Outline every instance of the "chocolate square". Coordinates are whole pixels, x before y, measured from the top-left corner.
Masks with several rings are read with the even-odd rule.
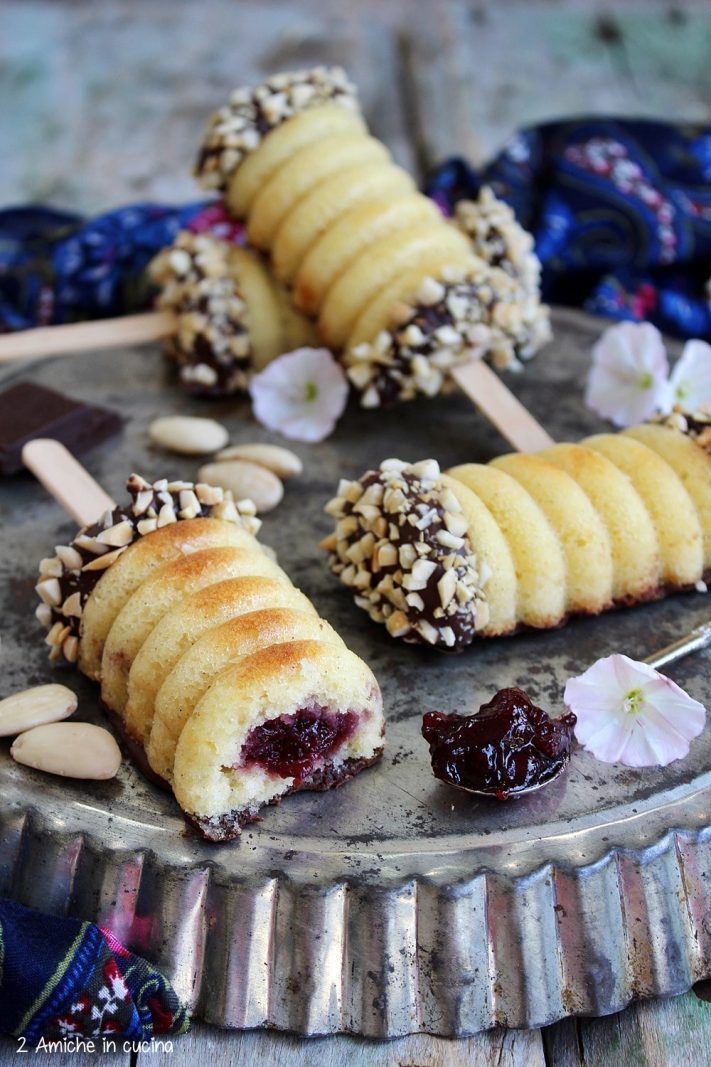
[[[38,437],[60,440],[73,454],[80,454],[110,438],[120,431],[123,425],[123,419],[112,410],[73,399],[46,387],[27,381],[21,381],[0,393],[0,475],[11,475],[23,470],[22,449],[27,442]]]

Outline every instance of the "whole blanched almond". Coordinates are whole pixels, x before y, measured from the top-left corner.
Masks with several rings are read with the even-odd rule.
[[[229,460],[207,464],[198,471],[198,480],[230,490],[237,502],[247,497],[253,501],[259,513],[267,512],[277,506],[283,497],[283,485],[279,478],[271,471],[254,463],[241,460]]]
[[[77,707],[78,701],[75,693],[66,687],[58,684],[48,684],[31,688],[14,694],[0,701],[0,737],[14,736],[37,726],[56,722],[67,718],[73,714]]]
[[[301,459],[288,449],[276,445],[257,443],[250,443],[231,446],[218,453],[215,459],[219,462],[235,459],[242,459],[256,464],[270,470],[282,480],[287,480],[302,473],[303,467]]]
[[[121,765],[121,752],[112,734],[106,729],[89,723],[77,722],[72,723],[56,722],[50,724],[38,726],[23,733],[16,739],[10,750],[13,758],[21,764],[50,773],[70,778],[101,780],[113,778]]]
[[[224,426],[212,419],[188,416],[166,416],[153,420],[148,429],[149,436],[153,442],[166,449],[183,454],[200,455],[212,453],[225,447],[230,436]]]

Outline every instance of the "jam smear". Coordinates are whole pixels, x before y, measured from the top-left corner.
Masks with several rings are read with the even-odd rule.
[[[519,688],[507,688],[501,690],[474,715],[466,716],[436,712],[424,713],[421,733],[429,744],[434,775],[442,781],[469,789],[490,793],[498,799],[503,800],[527,788],[542,785],[556,776],[569,759],[576,716],[570,713],[559,719],[551,719],[544,710],[534,705],[526,693]]]
[[[293,777],[298,785],[319,759],[327,757],[353,734],[359,717],[352,711],[336,712],[324,707],[310,706],[298,710],[294,713],[269,720],[251,730],[247,736],[241,750],[240,766],[258,765],[270,774],[284,778]]]

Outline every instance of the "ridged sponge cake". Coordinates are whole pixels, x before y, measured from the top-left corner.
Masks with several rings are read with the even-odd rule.
[[[338,784],[378,758],[382,744],[381,696],[372,674],[360,658],[340,645],[319,640],[303,640],[270,646],[236,661],[219,674],[196,707],[180,735],[175,754],[173,786],[178,803],[205,836],[216,841],[234,835],[244,823],[253,819],[261,807],[296,789],[322,789]]]
[[[79,666],[83,673],[97,681],[101,679],[101,666],[105,643],[113,623],[126,602],[136,590],[153,572],[169,562],[179,559],[186,554],[211,548],[229,546],[254,549],[254,540],[242,529],[218,521],[190,520],[156,530],[149,542],[142,538],[131,546],[133,551],[122,554],[103,575],[86,602],[82,618]]]
[[[265,249],[269,247],[280,224],[294,204],[333,174],[348,167],[389,161],[389,153],[385,146],[375,138],[350,134],[331,137],[329,142],[330,151],[325,154],[319,141],[306,145],[292,155],[288,162],[279,168],[273,176],[261,189],[255,199],[250,212],[248,228],[248,239],[254,246]]]
[[[443,474],[433,459],[411,464],[392,458],[354,481],[342,481],[325,510],[335,518],[335,532],[323,541],[331,568],[354,593],[355,602],[395,637],[458,652],[478,637],[495,636],[526,628],[557,627],[573,614],[597,614],[613,606],[628,606],[681,590],[705,591],[710,572],[711,504],[711,429],[691,419],[688,433],[668,425],[643,425],[620,435],[600,434],[577,444],[558,444],[533,455],[506,455],[486,464],[462,464]]]
[[[532,251],[532,243],[505,204],[489,194],[448,220],[431,201],[417,193],[413,178],[391,160],[388,150],[368,134],[360,113],[355,88],[340,69],[319,68],[273,75],[261,86],[239,89],[211,118],[195,171],[206,187],[223,190],[227,209],[245,223],[249,239],[268,256],[276,279],[293,290],[294,304],[318,320],[319,337],[340,356],[365,406],[372,407],[421,394],[432,395],[443,386],[445,371],[476,348],[501,366],[518,366],[549,338],[547,311],[540,304],[538,280],[540,267]]]
[[[300,789],[329,790],[376,761],[382,752],[384,727],[380,689],[369,667],[353,653],[254,538],[259,526],[251,501],[236,503],[224,490],[201,483],[159,481],[152,484],[133,474],[128,483],[130,502],[107,513],[40,564],[38,619],[47,627],[53,659],[62,655],[101,682],[102,702],[143,771],[173,789],[188,819],[206,839],[223,841],[238,835],[243,824],[256,818],[259,807]],[[227,788],[214,788],[221,777]]]
[[[270,132],[270,138],[259,146],[260,150],[246,155],[227,191],[226,203],[237,217],[246,217],[260,191],[282,165],[286,165],[295,153],[326,138],[348,136],[362,133],[365,137],[365,124],[362,118],[353,110],[326,103],[321,107],[294,115],[291,121]]]
[[[183,728],[200,700],[218,674],[233,661],[268,646],[304,639],[320,640],[343,646],[342,640],[330,626],[313,612],[300,611],[285,607],[274,607],[240,615],[203,634],[176,663],[167,675],[155,697],[155,711],[147,747],[147,756],[153,770],[168,781],[172,780],[175,749]],[[279,597],[275,603],[283,602]]]
[[[602,518],[609,533],[613,563],[613,598],[617,601],[644,599],[654,594],[660,583],[661,573],[660,549],[653,521],[643,502],[630,479],[603,455],[583,445],[560,444],[539,453],[542,457],[568,473],[584,491]]]
[[[655,452],[641,443],[623,435],[603,434],[584,439],[584,445],[602,453],[628,477],[641,497],[654,525],[661,558],[662,581],[669,585],[687,586],[694,583],[703,569],[703,534],[700,520],[693,502],[684,485],[671,466]]]
[[[441,218],[405,228],[382,237],[358,254],[327,291],[321,306],[318,323],[319,331],[326,344],[337,349],[345,345],[353,327],[363,309],[369,306],[391,280],[409,270],[420,267],[428,274],[446,256],[466,256],[469,248],[466,238],[454,228],[443,226]]]
[[[409,192],[401,196],[367,202],[349,210],[312,245],[300,265],[294,284],[294,302],[307,314],[316,314],[328,293],[347,267],[373,243],[411,226],[438,219],[439,210],[431,199],[417,192]]]
[[[487,506],[508,544],[515,567],[517,595],[517,619],[525,625],[537,627],[549,627],[557,624],[565,611],[565,559],[559,539],[544,513],[522,486],[508,474],[491,466],[476,464],[466,464],[450,469],[450,476],[474,492]]]
[[[272,261],[276,277],[286,285],[291,285],[307,252],[315,241],[348,210],[382,196],[399,196],[415,190],[414,180],[401,169],[388,161],[354,166],[331,176],[295,204],[276,232],[271,249]]]
[[[105,704],[123,716],[126,708],[129,673],[138,652],[153,629],[168,612],[187,595],[225,579],[243,576],[279,577],[284,572],[261,551],[221,546],[189,553],[161,566],[142,582],[126,602],[112,623],[104,648],[101,671],[101,695]]]
[[[476,631],[483,636],[499,636],[513,631],[517,624],[517,603],[518,589],[514,562],[509,543],[493,515],[479,496],[458,479],[442,474],[441,480],[444,491],[444,500],[449,512],[462,517],[476,558],[487,561],[486,570],[479,576],[486,589],[486,599],[478,606]],[[445,494],[448,489],[453,499]],[[462,528],[455,525],[457,532]]]
[[[651,425],[643,425],[624,431],[623,436],[632,437],[662,457],[672,468],[683,485],[694,504],[703,531],[704,551],[704,567],[711,570],[711,479],[709,475],[709,454],[701,448],[689,437],[682,432],[665,426]]]
[[[317,616],[314,607],[305,595],[292,586],[283,572],[267,577],[256,573],[214,582],[197,592],[187,593],[154,627],[139,649],[131,666],[128,678],[128,699],[125,713],[126,729],[144,745],[151,734],[155,703],[164,681],[184,654],[208,632],[215,633],[222,623],[234,620],[244,614],[268,608],[290,608]]]
[[[491,466],[509,474],[526,490],[546,517],[556,534],[565,558],[565,571],[566,613],[596,613],[611,607],[613,599],[613,568],[610,538],[606,526],[587,495],[569,474],[539,456],[524,454],[509,454],[493,460]]]

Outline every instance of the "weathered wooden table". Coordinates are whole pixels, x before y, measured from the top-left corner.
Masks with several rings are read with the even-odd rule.
[[[390,144],[398,160],[419,172],[453,151],[478,161],[488,157],[520,124],[582,112],[608,112],[707,120],[711,109],[708,57],[711,51],[711,11],[706,0],[556,0],[469,0],[365,0],[329,5],[322,0],[146,0],[139,6],[116,0],[5,0],[0,15],[0,96],[4,103],[0,137],[0,204],[40,200],[87,213],[138,199],[181,201],[198,196],[188,172],[205,117],[237,83],[254,81],[278,68],[322,62],[343,63],[360,86],[373,131]],[[280,1034],[218,1032],[199,1025],[174,1045],[173,1053],[139,1052],[140,1062],[161,1056],[175,1066],[211,1061],[222,1064],[339,1065],[523,1065],[696,1064],[711,1062],[711,1027],[703,988],[673,1000],[643,1003],[605,1020],[568,1020],[541,1031],[493,1031],[457,1042],[417,1035],[382,1045],[346,1037],[303,1040]],[[0,1063],[16,1062],[14,1042],[0,1042]],[[92,1057],[73,1055],[56,1058],[79,1067]],[[135,1053],[105,1057],[112,1063],[136,1062]]]

